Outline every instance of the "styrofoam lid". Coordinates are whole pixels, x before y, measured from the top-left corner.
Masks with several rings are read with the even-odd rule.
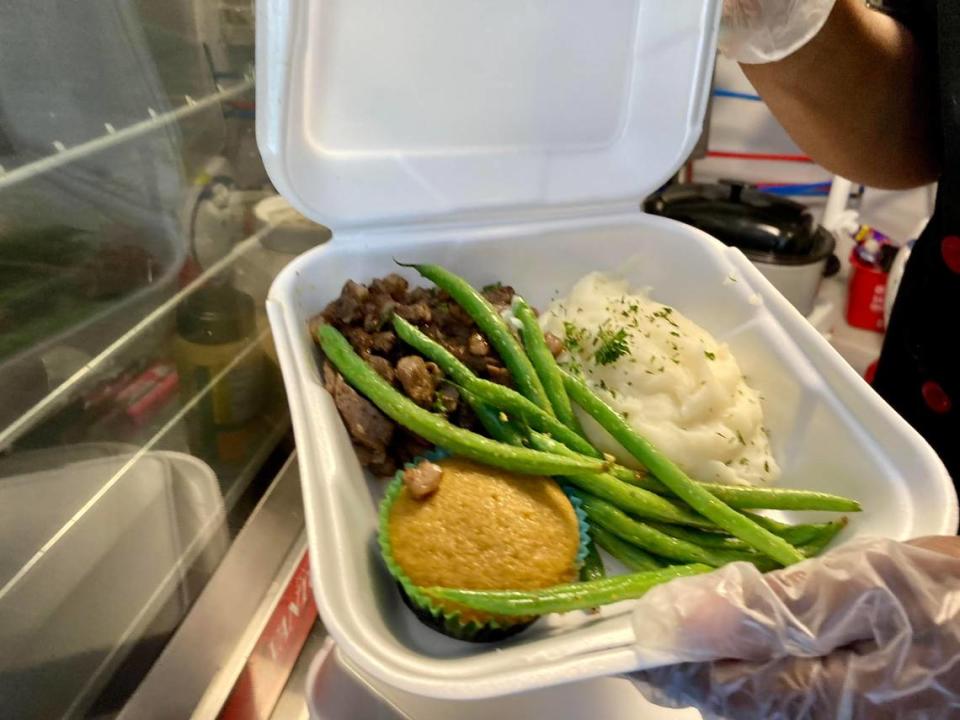
[[[360,226],[380,226],[531,213],[558,214],[586,206],[634,202],[659,186],[681,166],[700,134],[713,63],[719,0],[614,0],[597,3],[569,0],[418,0],[394,3],[377,0],[262,0],[257,3],[258,142],[268,170],[279,191],[305,215],[336,230]]]

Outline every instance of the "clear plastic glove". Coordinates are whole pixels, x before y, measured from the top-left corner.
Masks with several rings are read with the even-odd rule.
[[[834,5],[837,0],[724,0],[718,47],[726,57],[745,63],[767,63],[782,59],[800,48],[816,35],[824,25]]]
[[[960,716],[960,541],[956,538],[928,538],[909,545],[880,539],[855,540],[818,558],[763,576],[751,564],[735,563],[707,575],[681,579],[652,590],[638,605],[633,617],[637,637],[643,639],[644,648],[682,658],[686,663],[634,674],[632,678],[649,700],[671,707],[696,707],[708,718],[748,720],[847,718],[853,719],[916,718],[935,720]]]

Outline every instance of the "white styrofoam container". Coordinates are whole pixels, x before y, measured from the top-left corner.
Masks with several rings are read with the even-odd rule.
[[[615,0],[587,5],[580,0],[500,0],[408,0],[400,4],[374,0],[262,0],[257,3],[257,136],[261,154],[274,186],[298,211],[338,233],[348,227],[382,227],[470,218],[481,223],[509,215],[578,214],[602,206],[631,206],[668,179],[685,160],[699,137],[710,88],[720,0]]]
[[[853,517],[847,535],[872,534],[900,538],[956,531],[957,501],[951,480],[932,448],[883,401],[741,253],[696,230],[668,220],[635,213],[621,216],[391,234],[331,243],[296,259],[276,280],[267,305],[287,389],[299,452],[315,593],[324,622],[345,653],[366,673],[412,693],[451,698],[488,697],[631,670],[671,660],[648,655],[633,634],[624,605],[605,610],[602,621],[583,614],[547,617],[514,640],[494,646],[471,645],[448,640],[420,625],[403,605],[376,552],[376,483],[369,487],[332,401],[324,389],[306,322],[336,296],[345,279],[365,280],[398,270],[393,261],[439,262],[478,285],[499,280],[512,285],[534,304],[544,304],[556,290],[567,291],[579,277],[590,270],[621,271],[638,287],[651,286],[655,299],[673,306],[729,344],[751,384],[762,393],[775,456],[783,468],[782,485],[841,493],[859,499],[865,511]]]
[[[483,698],[515,693],[666,663],[673,658],[651,655],[634,636],[627,603],[605,608],[599,618],[578,613],[544,618],[516,639],[492,646],[455,642],[423,627],[404,607],[375,547],[376,504],[382,484],[367,482],[321,376],[306,322],[336,296],[346,279],[364,281],[397,270],[392,260],[441,263],[478,285],[499,280],[512,285],[538,306],[591,270],[618,270],[729,343],[751,383],[761,391],[784,485],[841,492],[860,499],[866,510],[852,522],[850,533],[905,537],[956,530],[957,498],[945,469],[929,446],[872,391],[742,254],[687,226],[636,212],[638,201],[673,175],[699,138],[713,64],[720,0],[616,0],[588,5],[575,0],[409,0],[401,4],[370,0],[262,0],[257,4],[258,144],[275,187],[304,215],[333,229],[334,239],[291,262],[275,281],[266,304],[288,393],[301,468],[314,590],[323,621],[342,650],[364,673],[407,692],[451,699]]]
[[[699,720],[702,716],[695,709],[669,709],[651,704],[626,678],[598,678],[554,688],[536,690],[508,696],[478,700],[441,700],[408,693],[376,680],[363,673],[328,638],[310,665],[306,682],[308,707],[311,720],[445,720],[452,717],[462,720],[517,719],[583,720],[592,717],[608,720]]]

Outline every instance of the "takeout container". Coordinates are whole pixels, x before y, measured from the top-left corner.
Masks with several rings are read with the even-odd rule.
[[[497,698],[455,701],[434,699],[402,691],[369,677],[353,665],[328,637],[310,665],[307,680],[307,704],[311,720],[447,720],[452,717],[462,720],[488,720],[492,718],[522,718],[560,720],[582,720],[591,716],[607,720],[697,720],[702,716],[694,709],[669,709],[652,704],[644,698],[628,678],[598,678],[555,688],[543,689]]]
[[[325,625],[349,659],[368,675],[410,693],[453,699],[494,697],[668,663],[676,658],[650,653],[633,633],[629,602],[607,607],[597,617],[579,613],[547,616],[517,638],[490,646],[460,643],[427,629],[405,608],[376,550],[377,502],[385,484],[364,476],[332,400],[324,389],[307,324],[351,278],[362,282],[393,271],[418,280],[393,260],[441,263],[478,286],[500,280],[540,307],[591,270],[618,271],[729,343],[749,381],[762,394],[774,452],[783,469],[782,485],[843,493],[864,503],[845,536],[868,533],[900,538],[956,530],[958,505],[950,478],[932,449],[876,395],[742,253],[687,225],[636,212],[637,200],[659,187],[685,160],[699,136],[709,88],[720,3],[715,0],[643,0],[586,7],[576,0],[534,0],[519,13],[514,2],[460,3],[425,0],[395,6],[371,0],[264,0],[258,4],[258,141],[273,183],[300,212],[334,230],[334,240],[297,258],[277,278],[266,301],[291,408],[302,478],[314,593]]]

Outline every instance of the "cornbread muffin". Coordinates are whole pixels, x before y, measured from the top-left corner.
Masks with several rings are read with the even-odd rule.
[[[491,622],[501,627],[528,623],[530,619],[498,618],[462,607],[427,599],[422,593],[411,593],[411,589],[439,586],[472,589],[534,589],[575,581],[581,537],[578,517],[569,499],[551,478],[515,474],[459,458],[448,458],[435,462],[443,469],[438,485],[430,494],[417,499],[399,474],[386,499],[381,518],[381,544],[386,560],[414,605],[432,604],[433,615],[443,614],[448,620],[454,615],[460,625],[482,626]]]

